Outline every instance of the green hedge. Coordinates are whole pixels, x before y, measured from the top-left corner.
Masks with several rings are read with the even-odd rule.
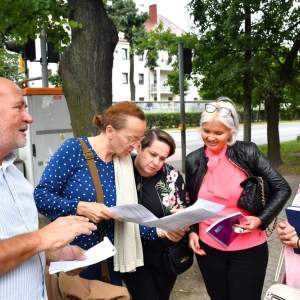
[[[181,123],[180,119],[180,112],[174,113],[146,113],[147,119],[147,126],[150,128],[154,127],[158,127],[163,129],[172,128],[178,128],[179,124]],[[285,109],[280,109],[280,120],[300,120],[300,109],[293,110]],[[201,118],[201,113],[197,112],[194,113],[188,112],[185,115],[185,122],[188,127],[195,127],[199,126],[200,116]],[[266,113],[265,109],[260,111],[251,111],[252,122],[266,122]],[[243,123],[243,111],[239,111],[240,123]]]
[[[180,113],[176,112],[178,113],[146,113],[147,119],[147,127],[152,128],[152,127],[167,128],[178,128],[178,127],[181,123]],[[185,114],[185,123],[186,123],[188,127],[195,127],[199,126],[199,124],[201,113],[197,112],[198,113],[190,113],[190,112]]]

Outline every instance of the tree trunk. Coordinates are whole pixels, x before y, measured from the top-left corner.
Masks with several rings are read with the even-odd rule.
[[[85,135],[93,135],[98,133],[98,129],[92,124],[92,119],[95,114],[103,114],[104,110],[112,105],[112,78],[113,56],[114,50],[118,40],[118,34],[115,26],[112,21],[108,18],[102,0],[69,0],[68,2],[74,9],[71,14],[70,19],[82,24],[82,28],[76,28],[71,30],[71,43],[63,54],[59,68],[59,72],[62,78],[63,91],[67,101],[71,119],[71,125],[73,130],[74,136]]]
[[[282,99],[271,94],[271,95],[266,101],[267,120],[268,146],[268,159],[272,162],[274,166],[279,166],[283,164],[280,153],[280,149],[279,130],[278,128],[279,124],[279,113],[280,103]],[[296,40],[290,49],[286,56],[285,62],[282,66],[277,78],[273,82],[273,86],[276,86],[277,91],[281,91],[281,97],[283,97],[284,86],[289,82],[294,69],[294,63],[298,56],[298,52],[300,48],[300,40]]]
[[[135,85],[134,80],[134,55],[132,54],[130,54],[130,70],[129,79],[130,87],[131,101],[135,101],[136,95]],[[131,50],[133,46],[131,43],[130,46],[130,50]]]
[[[279,111],[281,99],[274,97],[274,95],[271,95],[265,102],[265,106],[267,113],[267,130],[268,152],[268,158],[271,163],[276,167],[277,167],[283,164],[281,157],[280,150],[280,143],[278,125],[279,127]]]
[[[251,100],[252,88],[252,84],[251,65],[250,65],[252,53],[250,48],[245,51],[244,57],[245,59],[245,67],[243,83],[244,97],[244,141],[251,141],[251,106],[252,98]],[[245,35],[246,39],[251,40],[251,14],[250,7],[248,3],[244,3],[245,17]],[[251,48],[251,43],[247,45]]]
[[[246,86],[244,86],[244,141],[251,141],[251,89],[249,92],[249,90],[246,82]],[[246,74],[244,74],[245,78],[247,77]]]

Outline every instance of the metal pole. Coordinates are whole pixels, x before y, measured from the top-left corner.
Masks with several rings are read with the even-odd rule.
[[[182,158],[182,173],[185,173],[185,168],[186,148],[186,134],[185,113],[184,92],[184,66],[183,47],[183,43],[178,43],[178,50],[179,70],[179,80],[180,100],[180,118],[181,122],[180,126],[181,134],[181,138]]]
[[[44,28],[42,30],[42,36],[40,40],[41,52],[41,57],[42,81],[42,86],[44,87],[48,87],[48,78],[47,59],[46,42],[46,32]]]

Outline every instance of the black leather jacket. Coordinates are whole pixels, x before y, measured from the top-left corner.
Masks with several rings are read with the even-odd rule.
[[[273,167],[264,155],[260,152],[255,144],[251,142],[236,141],[236,143],[232,146],[228,146],[226,153],[226,155],[230,161],[245,172],[248,177],[253,176],[259,176],[269,183],[268,184],[272,193],[271,197],[264,209],[257,217],[262,221],[261,229],[265,229],[280,212],[291,195],[291,189],[289,185],[279,172]],[[186,185],[192,205],[196,201],[198,192],[207,171],[207,165],[208,159],[205,155],[205,146],[194,151],[187,156],[186,161]],[[192,231],[197,231],[196,227],[194,226]]]

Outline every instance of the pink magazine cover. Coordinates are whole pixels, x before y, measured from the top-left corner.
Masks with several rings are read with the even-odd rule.
[[[234,232],[232,228],[235,224],[239,224],[244,221],[248,221],[247,220],[244,215],[240,212],[236,212],[218,220],[211,225],[211,226],[206,229],[207,234],[209,235],[226,248],[227,247],[232,243],[232,242],[239,234]]]

